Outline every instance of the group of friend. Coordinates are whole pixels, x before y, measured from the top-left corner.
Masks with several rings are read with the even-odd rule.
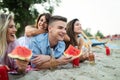
[[[2,13],[1,15],[0,13],[0,65],[6,65],[9,67],[10,71],[14,70],[18,72],[19,73],[25,72],[26,68],[27,68],[28,64],[32,66],[32,68],[34,68],[38,70],[43,69],[49,69],[54,68],[58,66],[67,64],[74,60],[74,58],[64,56],[63,54],[70,44],[74,46],[78,46],[78,49],[82,50],[84,43],[83,39],[79,37],[78,37],[80,33],[81,35],[82,29],[81,25],[78,18],[72,20],[67,23],[67,18],[62,16],[52,16],[52,15],[48,13],[44,13],[38,16],[37,20],[35,25],[29,25],[25,27],[25,36],[18,39],[16,39],[15,32],[16,34],[17,30],[15,26],[14,17],[13,13],[9,14]],[[31,50],[33,55],[30,61],[24,61],[17,59],[13,59],[7,56],[16,46],[20,46],[24,46],[30,49]],[[83,54],[80,58],[81,61],[86,60],[88,60],[89,55],[85,54]]]

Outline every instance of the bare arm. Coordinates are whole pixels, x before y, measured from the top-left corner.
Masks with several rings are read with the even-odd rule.
[[[64,40],[66,42],[70,41],[70,37],[66,34],[65,33]]]
[[[64,65],[72,61],[73,59],[70,57],[61,56],[59,59],[56,59],[52,58],[48,61],[41,64],[42,65],[40,65],[35,66],[39,69],[50,69],[55,68],[60,65]]]
[[[25,35],[29,37],[43,33],[47,32],[41,29],[36,29],[38,28],[33,27],[30,25],[29,25],[25,27]]]
[[[84,45],[84,41],[81,37],[79,40],[78,48],[81,50],[83,45]]]

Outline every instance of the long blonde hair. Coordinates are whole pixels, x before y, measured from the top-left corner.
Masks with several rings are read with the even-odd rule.
[[[9,23],[11,19],[14,19],[14,17],[13,13],[10,14],[0,13],[0,56],[3,56],[4,55],[7,48],[7,36],[6,38],[7,34],[7,31]]]

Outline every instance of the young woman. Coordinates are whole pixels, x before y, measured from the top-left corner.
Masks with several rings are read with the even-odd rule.
[[[19,72],[24,72],[26,68],[28,63],[27,61],[15,60],[9,57],[8,56],[9,53],[17,46],[18,46],[18,43],[16,42],[16,38],[15,34],[17,30],[16,31],[14,20],[14,15],[12,14],[7,14],[9,15],[2,13],[0,15],[0,65],[6,65],[10,68],[11,72],[13,70],[15,70]]]
[[[89,55],[84,53],[83,50],[84,41],[83,38],[80,38],[79,35],[80,34],[82,33],[82,28],[80,23],[78,19],[74,19],[69,22],[68,23],[66,28],[67,34],[70,38],[70,41],[66,42],[66,50],[70,44],[74,46],[77,46],[78,48],[78,49],[82,50],[83,55],[80,57],[81,62],[83,60],[88,60],[89,56]]]
[[[48,13],[44,13],[40,15],[39,15],[37,19],[37,21],[35,25],[30,25],[26,26],[25,31],[26,36],[29,36],[27,37],[32,36],[39,34],[44,33],[48,31],[48,26],[49,20],[51,16],[52,15]]]

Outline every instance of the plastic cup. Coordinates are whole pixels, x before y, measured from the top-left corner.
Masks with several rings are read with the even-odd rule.
[[[79,58],[75,58],[72,62],[73,67],[79,67],[80,65],[79,61],[80,63],[80,58],[78,57]]]
[[[90,64],[94,64],[95,62],[95,58],[93,53],[89,53],[89,58],[88,59],[90,63]]]
[[[109,56],[110,54],[110,48],[108,47],[106,47],[106,55]]]

